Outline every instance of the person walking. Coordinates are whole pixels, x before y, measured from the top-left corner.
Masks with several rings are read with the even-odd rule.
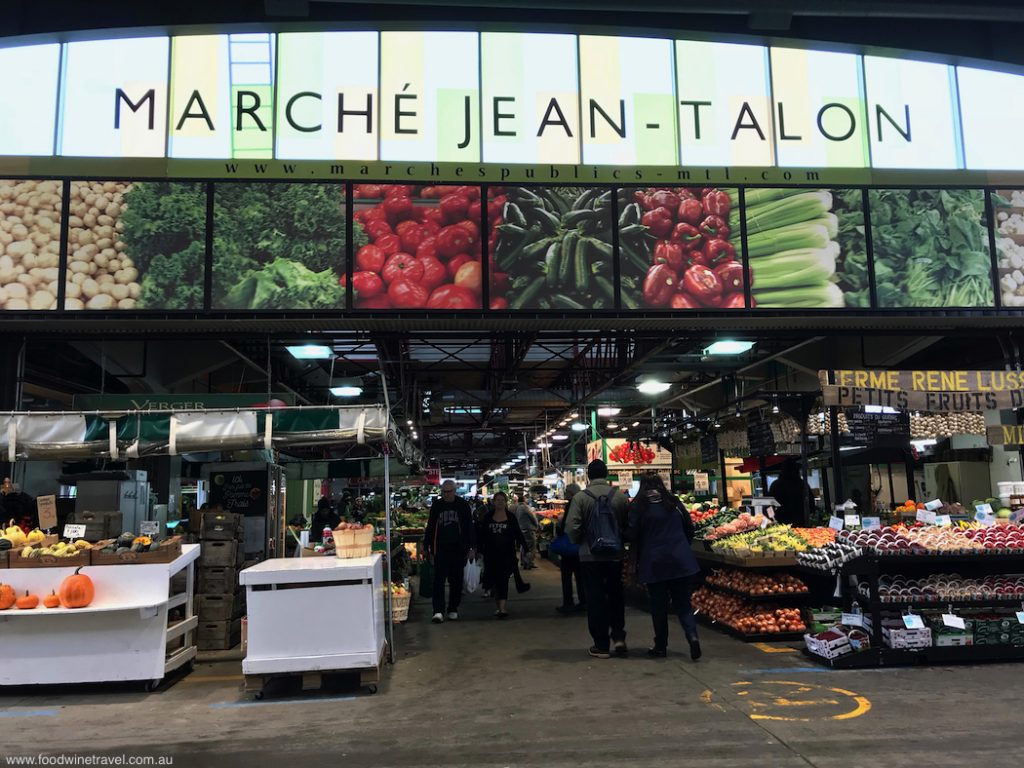
[[[602,460],[594,460],[587,466],[588,488],[575,495],[568,508],[565,527],[569,540],[580,546],[580,557],[585,591],[589,630],[593,640],[589,655],[598,658],[609,658],[612,645],[617,656],[627,655],[622,569],[623,551],[620,537],[616,551],[614,539],[625,526],[628,503],[624,495],[608,483],[608,467]],[[602,544],[600,551],[592,551],[592,535],[613,526],[613,540],[596,542]],[[605,512],[609,513],[611,520],[606,519]]]
[[[448,620],[457,620],[463,585],[463,570],[467,560],[475,556],[475,533],[471,510],[467,502],[456,495],[456,487],[454,481],[445,481],[441,487],[441,497],[432,503],[425,532],[424,548],[428,556],[433,558],[434,570],[433,593],[433,623],[442,623],[447,615]],[[446,613],[445,608],[445,584],[447,580],[449,590]]]
[[[560,568],[563,600],[561,605],[556,607],[556,611],[564,615],[570,614],[577,611],[585,610],[585,593],[582,581],[582,574],[579,553],[573,554],[564,554],[560,556]],[[579,484],[573,483],[565,488],[566,509],[555,524],[555,539],[564,534],[569,505],[574,497],[581,490]],[[573,595],[573,583],[574,579],[578,601],[574,604]]]
[[[522,533],[524,542],[522,546],[522,570],[530,570],[535,568],[534,557],[537,547],[537,533],[539,529],[539,522],[536,514],[527,503],[527,498],[525,494],[520,497],[520,501],[515,510],[515,516]]]
[[[629,509],[625,537],[637,546],[637,579],[647,586],[654,632],[654,643],[646,652],[651,658],[664,658],[667,654],[669,604],[671,600],[690,647],[691,659],[696,660],[702,656],[691,599],[700,569],[691,547],[695,529],[689,514],[676,497],[669,492],[658,475],[651,473],[641,478],[638,492]]]
[[[779,478],[770,485],[768,495],[779,502],[779,506],[775,511],[775,522],[789,524],[796,526],[806,526],[808,522],[808,512],[814,510],[814,502],[812,493],[808,485],[801,476],[799,464],[793,459],[787,459],[782,466]]]
[[[485,516],[480,528],[479,548],[487,565],[485,573],[485,588],[489,590],[496,602],[495,616],[499,619],[508,618],[508,606],[509,578],[515,574],[517,559],[517,548],[526,545],[522,531],[515,516],[511,514],[508,508],[508,496],[500,490],[493,498],[493,506]]]

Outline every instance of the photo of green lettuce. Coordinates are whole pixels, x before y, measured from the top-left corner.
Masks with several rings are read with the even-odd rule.
[[[213,308],[234,310],[287,310],[344,309],[346,291],[339,281],[345,273],[346,239],[345,186],[341,184],[299,183],[225,183],[217,183],[214,189]],[[365,244],[365,236],[359,227],[354,232],[355,248]]]

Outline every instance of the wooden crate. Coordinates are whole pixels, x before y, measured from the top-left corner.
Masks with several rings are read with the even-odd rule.
[[[171,562],[180,556],[182,552],[182,538],[178,536],[162,541],[156,549],[145,552],[104,553],[95,548],[90,551],[92,565],[158,564]]]

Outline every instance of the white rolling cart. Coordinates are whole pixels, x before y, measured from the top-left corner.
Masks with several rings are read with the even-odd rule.
[[[195,564],[199,554],[200,545],[184,545],[181,555],[170,563],[84,566],[82,570],[95,584],[96,596],[91,606],[75,609],[38,607],[32,610],[9,610],[0,612],[0,663],[0,685],[62,684],[97,682],[143,681],[146,691],[155,688],[167,674],[187,664],[191,665],[196,655],[195,632],[198,622],[193,607]],[[0,569],[0,581],[11,584],[17,592],[29,591],[44,597],[76,569],[69,567]],[[186,591],[169,597],[171,578],[186,568]],[[169,624],[168,612],[184,605],[184,618]],[[184,637],[182,647],[168,651],[168,645]]]
[[[240,582],[246,589],[248,624],[247,655],[243,661],[246,689],[261,699],[265,684],[274,677],[302,675],[303,690],[321,687],[323,674],[334,672],[359,672],[361,685],[375,693],[386,651],[386,613],[383,556],[376,553],[368,557],[348,559],[332,557],[287,558],[264,561],[240,572]]]

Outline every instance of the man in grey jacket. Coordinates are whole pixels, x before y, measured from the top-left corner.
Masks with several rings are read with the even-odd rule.
[[[539,521],[536,514],[528,504],[526,494],[519,496],[519,503],[515,510],[515,516],[523,535],[525,543],[521,553],[521,566],[523,570],[529,570],[535,568],[534,561],[534,556],[537,546],[537,532],[539,528]]]
[[[625,656],[627,652],[625,626],[622,562],[622,553],[615,555],[594,555],[587,544],[587,528],[591,513],[601,495],[610,495],[611,503],[620,531],[625,529],[628,507],[628,497],[607,483],[608,469],[604,461],[594,460],[588,466],[587,473],[589,482],[586,491],[575,494],[566,513],[565,529],[569,539],[578,545],[586,599],[589,628],[594,644],[590,649],[590,655],[599,658],[609,658],[612,645],[617,656]]]

